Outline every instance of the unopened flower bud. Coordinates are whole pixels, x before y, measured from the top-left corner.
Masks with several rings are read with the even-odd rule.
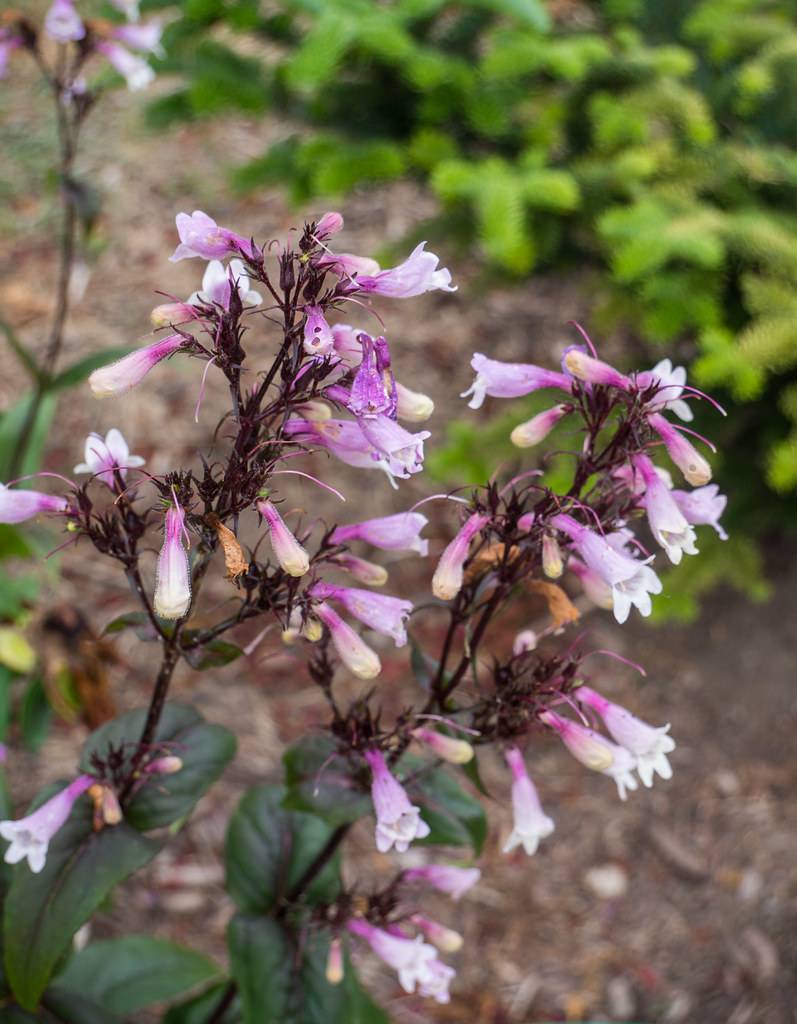
[[[567,353],[564,360],[565,367],[573,376],[590,384],[614,386],[623,390],[628,390],[631,384],[629,378],[604,361],[594,358],[577,347],[573,347]]]
[[[323,635],[323,627],[321,622],[315,617],[309,616],[305,621],[301,631],[302,636],[308,641],[313,643],[320,641]]]
[[[154,604],[155,611],[160,617],[168,619],[179,619],[187,613],[191,602],[191,585],[189,561],[187,552],[183,545],[183,537],[187,536],[184,520],[184,512],[176,502],[175,505],[167,510],[165,520],[165,539],[158,558]]]
[[[98,831],[105,825],[113,826],[118,824],[122,821],[123,815],[117,796],[110,787],[102,783],[96,783],[88,788],[88,794],[94,803],[95,821],[95,830]]]
[[[470,743],[446,735],[435,730],[424,727],[420,727],[413,730],[411,734],[415,740],[428,746],[436,756],[452,764],[466,764],[474,758],[474,750]]]
[[[358,581],[373,586],[382,586],[388,581],[388,573],[385,568],[367,560],[347,553],[342,553],[333,559],[334,564],[348,572]]]
[[[316,224],[315,233],[316,238],[323,239],[331,236],[337,233],[343,228],[344,222],[342,215],[336,211],[331,211],[324,214]]]
[[[150,316],[151,323],[156,327],[166,327],[172,325],[179,325],[197,319],[199,315],[197,309],[189,303],[176,302],[158,305],[151,311]]]
[[[282,569],[291,576],[297,577],[302,576],[308,572],[310,563],[309,556],[285,524],[280,514],[272,502],[265,498],[256,502],[258,510],[269,526],[269,534],[273,552]]]
[[[434,402],[430,397],[422,393],[413,391],[396,381],[397,403],[397,412],[398,418],[410,422],[424,422],[434,413]]]
[[[516,636],[513,643],[513,653],[515,657],[528,652],[535,650],[538,642],[538,637],[534,630],[529,629],[519,632]]]
[[[472,539],[489,521],[489,516],[474,512],[468,519],[454,538],[445,549],[438,563],[432,582],[432,589],[434,596],[441,600],[450,600],[458,594],[464,581],[464,564],[468,556],[469,548]]]
[[[558,543],[552,535],[547,534],[543,537],[542,548],[542,560],[543,570],[546,576],[551,579],[557,579],[563,574],[563,563],[561,551]]]
[[[330,943],[325,974],[327,982],[332,985],[337,985],[341,983],[344,977],[344,964],[342,946],[341,940],[335,937]]]
[[[328,403],[318,400],[312,400],[295,407],[294,411],[304,419],[313,422],[323,422],[332,418],[332,410]]]
[[[172,755],[167,755],[155,759],[145,766],[144,771],[147,774],[155,774],[168,775],[175,774],[183,769],[183,762],[180,757]]]
[[[434,946],[442,952],[454,954],[460,950],[464,942],[462,935],[455,931],[423,915],[416,914],[411,917],[412,922]]]
[[[708,462],[695,448],[688,439],[663,416],[657,412],[648,416],[648,422],[659,435],[664,443],[670,457],[682,472],[687,482],[694,486],[699,487],[708,484],[712,477],[712,471]]]
[[[535,512],[528,512],[519,517],[517,524],[519,530],[526,532],[530,531],[535,521]]]
[[[550,432],[563,416],[569,412],[571,407],[564,404],[559,404],[538,414],[529,420],[515,427],[510,436],[512,444],[520,448],[532,447],[542,441]]]
[[[317,616],[329,629],[333,645],[344,664],[359,678],[368,679],[375,678],[381,670],[381,663],[378,656],[346,622],[324,601],[314,607]]]

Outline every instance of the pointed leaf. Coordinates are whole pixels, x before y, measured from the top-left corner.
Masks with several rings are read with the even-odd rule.
[[[355,766],[338,752],[334,742],[328,736],[306,736],[287,750],[284,756],[285,778],[288,791],[284,805],[291,809],[310,811],[334,826],[352,822],[370,813],[371,803],[367,790],[367,780],[354,779]]]
[[[269,918],[238,913],[232,918],[228,930],[228,943],[232,972],[237,983],[243,1009],[243,1024],[291,1024],[287,1014],[291,992],[291,969],[293,953],[287,934],[277,922]]]
[[[9,983],[22,1006],[31,1010],[35,1007],[55,965],[68,947],[72,937],[117,884],[147,863],[158,852],[159,844],[142,836],[126,823],[97,832],[93,832],[89,800],[80,798],[70,818],[51,841],[45,867],[40,874],[33,874],[25,864],[16,868],[5,906],[4,925],[5,962]]]
[[[426,844],[444,845],[471,846],[477,855],[481,850],[487,834],[486,816],[481,803],[463,790],[457,781],[443,769],[427,770],[420,759],[405,756],[400,763],[415,772],[406,777],[405,785],[412,800],[421,807],[421,816],[431,829],[430,835],[422,842]]]
[[[140,788],[132,799],[125,813],[126,821],[137,829],[144,831],[169,825],[186,815],[222,772],[234,755],[236,747],[235,737],[225,728],[207,723],[195,709],[176,704],[166,704],[153,743],[154,748],[179,756],[183,763],[182,769],[172,775],[153,777]],[[102,726],[89,737],[81,759],[82,771],[92,771],[96,758],[103,762],[111,750],[121,750],[129,760],[135,750],[143,729],[146,713],[140,709],[128,713]]]

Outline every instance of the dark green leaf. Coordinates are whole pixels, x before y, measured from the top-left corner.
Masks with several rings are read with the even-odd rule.
[[[40,583],[36,577],[27,575],[19,576],[10,576],[0,569],[0,620],[16,620],[26,608],[32,606],[35,602],[40,589]]]
[[[159,844],[140,835],[126,823],[97,832],[93,832],[89,800],[80,798],[70,818],[51,841],[45,867],[40,874],[33,874],[25,864],[16,868],[5,906],[4,925],[5,962],[9,982],[21,1006],[31,1009],[35,1007],[55,965],[68,947],[72,937],[117,884],[147,863],[158,852]]]
[[[433,680],[436,676],[439,667],[439,663],[424,652],[421,647],[417,645],[415,641],[411,639],[411,667],[416,680],[423,690],[428,691]]]
[[[163,1018],[162,1024],[207,1024],[227,994],[227,983],[220,983],[190,1000],[170,1008]],[[219,1024],[242,1024],[242,1011],[237,993],[221,1017],[212,1018]]]
[[[285,779],[288,792],[284,805],[291,809],[310,811],[334,826],[352,822],[369,813],[371,802],[367,792],[368,778],[359,781],[354,777],[352,764],[339,752],[332,738],[320,736],[306,736],[287,750],[284,756]]]
[[[72,387],[83,382],[96,369],[118,360],[131,352],[136,346],[125,345],[127,346],[113,346],[80,359],[57,375],[51,382],[49,390],[56,391]]]
[[[5,665],[0,665],[0,743],[6,741],[11,709],[11,684],[14,677],[12,672]],[[2,817],[7,817],[3,812]]]
[[[62,988],[60,983],[47,989],[42,998],[42,1005],[53,1014],[56,1020],[65,1024],[121,1024],[121,1019],[110,1013],[108,1009],[97,1005],[94,1001],[82,994]]]
[[[243,654],[243,650],[234,644],[221,640],[215,640],[206,645],[184,651],[185,660],[196,670],[201,670],[226,666],[237,659]],[[190,640],[190,631],[183,634],[185,640]]]
[[[284,809],[282,805],[285,794],[284,787],[268,784],[261,784],[249,790],[242,800],[230,823],[226,845],[227,889],[243,911],[266,913],[292,888],[332,835],[332,828],[313,815]],[[309,901],[332,900],[339,890],[339,858],[334,856],[305,893]]]
[[[20,713],[20,725],[24,743],[31,751],[36,752],[41,746],[47,736],[53,716],[53,712],[41,679],[33,678],[28,685],[22,703]]]
[[[118,616],[106,625],[103,631],[103,635],[114,635],[122,632],[130,628],[134,629],[138,638],[142,640],[156,640],[157,635],[146,613],[142,612],[131,612]]]
[[[340,985],[331,985],[326,979],[326,968],[329,951],[329,934],[316,934],[309,939],[303,949],[303,957],[298,989],[300,997],[300,1009],[296,1016],[296,1024],[389,1024],[389,1018],[373,1001],[361,985],[351,962],[346,957],[344,979]]]
[[[152,1004],[167,1002],[218,979],[221,974],[220,969],[202,954],[163,939],[139,935],[132,935],[91,944],[74,956],[56,980],[59,987],[83,995],[105,1009],[120,1014],[134,1013]]]
[[[26,348],[17,336],[11,325],[4,320],[0,318],[0,330],[4,333],[9,344],[23,366],[35,382],[39,379],[39,368],[34,357]]]
[[[207,723],[195,709],[177,704],[167,704],[165,708],[153,741],[154,748],[179,756],[183,763],[182,769],[173,775],[157,776],[139,789],[126,810],[126,822],[142,831],[169,825],[186,815],[222,772],[234,755],[236,745],[234,736],[225,728]],[[146,715],[142,708],[128,713],[102,726],[89,737],[81,758],[82,771],[91,771],[94,756],[104,761],[110,750],[122,750],[126,755],[129,763],[142,732]]]
[[[406,788],[413,801],[420,806],[423,819],[431,827],[431,833],[423,842],[427,844],[463,846],[470,845],[477,855],[481,850],[487,833],[486,817],[481,803],[462,789],[455,779],[444,770],[439,768],[428,770],[422,767],[423,762],[413,757],[405,757],[400,763],[415,772],[405,780]]]
[[[30,557],[35,554],[36,550],[25,533],[18,527],[7,524],[0,524],[0,559],[15,557],[23,558]]]
[[[31,409],[36,397],[32,394],[27,394],[4,414],[0,423],[0,479],[7,480],[14,466],[17,476],[36,473],[40,468],[44,445],[49,434],[56,406],[56,398],[48,394],[41,398],[33,414]],[[25,451],[20,460],[19,451],[21,445]]]
[[[243,1009],[243,1024],[291,1024],[288,1012],[290,1002],[293,953],[287,934],[275,920],[269,918],[238,913],[232,918],[228,930],[228,943],[232,972],[237,983]]]

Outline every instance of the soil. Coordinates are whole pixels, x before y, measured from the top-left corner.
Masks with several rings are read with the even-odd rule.
[[[637,620],[620,629],[603,612],[588,616],[589,643],[643,663],[649,672],[643,683],[631,669],[598,657],[590,662],[595,686],[654,724],[672,722],[675,778],[620,802],[610,780],[588,774],[552,741],[529,755],[529,764],[556,829],[534,858],[500,853],[509,825],[507,776],[497,759],[483,758],[492,833],[479,864],[484,879],[459,905],[430,899],[430,911],[466,936],[450,1006],[441,1007],[399,993],[393,978],[368,957],[358,958],[364,976],[400,1024],[420,1022],[638,1021],[653,1024],[793,1024],[797,1005],[797,840],[794,660],[797,572],[791,552],[779,552],[771,603],[754,607],[730,591],[712,594],[698,623],[689,627],[650,627]],[[172,219],[177,211],[204,208],[221,223],[258,237],[278,236],[301,221],[275,189],[235,198],[226,187],[225,171],[286,133],[285,124],[234,119],[173,129],[167,136],[149,136],[139,124],[140,98],[119,92],[108,97],[87,130],[80,171],[98,184],[106,200],[81,275],[85,287],[69,325],[62,365],[100,347],[133,341],[146,332],[156,289],[184,297],[197,287],[198,261],[166,262],[176,242]],[[323,723],[323,707],[296,654],[266,640],[245,665],[197,674],[181,669],[173,695],[237,732],[238,757],[167,850],[130,882],[90,925],[94,939],[129,931],[159,934],[200,947],[223,962],[225,927],[231,912],[220,863],[226,820],[248,784],[279,777],[279,756],[291,740]],[[471,268],[449,261],[461,286],[459,293],[380,307],[392,332],[395,365],[402,381],[435,397],[438,409],[431,430],[466,412],[456,395],[470,383],[469,356],[476,349],[497,357],[550,361],[569,339],[565,321],[588,316],[594,299],[589,281],[569,274],[484,290]],[[55,266],[53,198],[43,190],[51,135],[45,99],[15,56],[10,89],[4,90],[0,182],[7,201],[2,221],[6,243],[0,258],[0,310],[34,349],[43,345]],[[88,431],[119,426],[154,474],[191,459],[208,444],[226,391],[211,378],[198,427],[192,419],[198,384],[196,364],[173,361],[124,400],[104,406],[79,388],[62,399],[45,458],[46,468],[69,473]],[[435,209],[428,198],[408,183],[350,197],[345,204],[345,248],[365,253],[396,244]],[[52,607],[80,607],[96,631],[133,604],[115,570],[83,547],[65,551],[47,603]],[[59,722],[36,757],[12,741],[8,766],[16,805],[22,807],[40,785],[73,770],[84,727]],[[374,477],[351,473],[344,478],[350,518],[405,508],[429,491],[428,481],[416,478],[395,493]],[[116,646],[120,662],[109,670],[120,708],[143,704],[151,681],[149,654],[124,637]],[[384,873],[386,860],[374,852],[367,822],[353,834],[347,866],[349,879]],[[389,710],[412,697],[404,659],[389,659],[381,683]],[[401,593],[428,593],[429,565],[417,559],[397,563],[391,581]],[[309,485],[291,485],[290,496],[310,514],[332,515],[332,505]],[[11,404],[25,383],[10,359],[0,382],[0,405]],[[444,513],[435,513],[433,553],[442,546]],[[269,343],[261,332],[251,343],[267,354]],[[510,625],[492,641],[497,647],[510,638]],[[210,593],[227,596],[220,578]],[[426,858],[413,850],[403,864]]]

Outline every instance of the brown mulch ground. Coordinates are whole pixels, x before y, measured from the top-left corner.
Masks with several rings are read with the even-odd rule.
[[[482,860],[483,883],[457,907],[434,903],[441,917],[467,935],[452,1003],[443,1009],[398,994],[392,980],[367,958],[362,966],[398,1022],[519,1022],[598,1019],[701,1024],[787,1024],[794,1021],[797,917],[795,774],[794,620],[797,573],[780,557],[772,604],[757,608],[724,591],[709,599],[701,622],[689,628],[648,628],[638,621],[621,629],[603,614],[589,619],[594,647],[609,647],[648,666],[648,681],[641,685],[630,670],[594,659],[596,685],[653,722],[673,722],[675,778],[620,804],[610,780],[589,776],[552,743],[529,761],[557,830],[533,860],[499,853],[508,828],[506,777],[498,762],[485,763],[493,830]],[[235,200],[224,189],[223,168],[258,151],[283,128],[241,122],[177,129],[167,137],[146,137],[137,125],[137,98],[112,96],[90,134],[83,168],[106,192],[106,209],[97,234],[106,244],[89,262],[88,286],[70,324],[64,363],[98,347],[128,341],[145,332],[156,287],[185,296],[197,286],[198,261],[169,265],[175,211],[200,207],[236,229],[275,236],[298,221],[274,191]],[[222,959],[224,928],[230,913],[218,861],[226,821],[246,785],[277,775],[283,746],[322,720],[317,695],[296,659],[279,651],[246,667],[178,677],[175,695],[238,733],[239,756],[173,845],[97,916],[93,934],[106,937],[124,929],[161,934],[198,945]],[[467,360],[475,348],[497,356],[545,359],[564,342],[564,321],[589,310],[588,290],[578,280],[534,279],[519,287],[425,299],[386,309],[399,374],[408,384],[432,393],[442,411],[465,411],[452,397],[470,382]],[[154,473],[190,458],[208,441],[225,389],[211,385],[198,429],[191,416],[197,387],[196,364],[171,363],[125,401],[101,406],[81,391],[63,399],[47,455],[47,468],[66,471],[80,459],[84,434],[118,424]],[[12,193],[3,224],[8,243],[0,258],[0,308],[34,346],[43,335],[54,258],[50,199],[39,200],[46,137],[43,106],[33,91],[20,103],[5,99],[2,177],[31,184]],[[429,212],[429,202],[410,185],[348,201],[346,247],[366,253],[385,238],[394,242]],[[96,628],[130,606],[129,593],[113,572],[82,548],[62,558],[62,578],[51,597],[54,605],[80,601]],[[10,771],[19,806],[42,783],[72,769],[81,729],[58,726],[37,759],[14,747]],[[416,479],[396,495],[352,473],[347,491],[356,515],[406,507],[429,487]],[[126,639],[113,682],[121,706],[144,701],[151,666]],[[364,826],[354,836],[349,874],[378,871],[382,863]],[[417,562],[400,566],[394,578],[421,590],[430,571]],[[9,364],[0,384],[0,405],[18,395],[21,382]],[[316,491],[296,487],[296,501],[315,511]],[[31,125],[41,144],[10,147]],[[391,686],[402,684],[399,662],[386,673]],[[469,268],[453,268],[466,284]]]

